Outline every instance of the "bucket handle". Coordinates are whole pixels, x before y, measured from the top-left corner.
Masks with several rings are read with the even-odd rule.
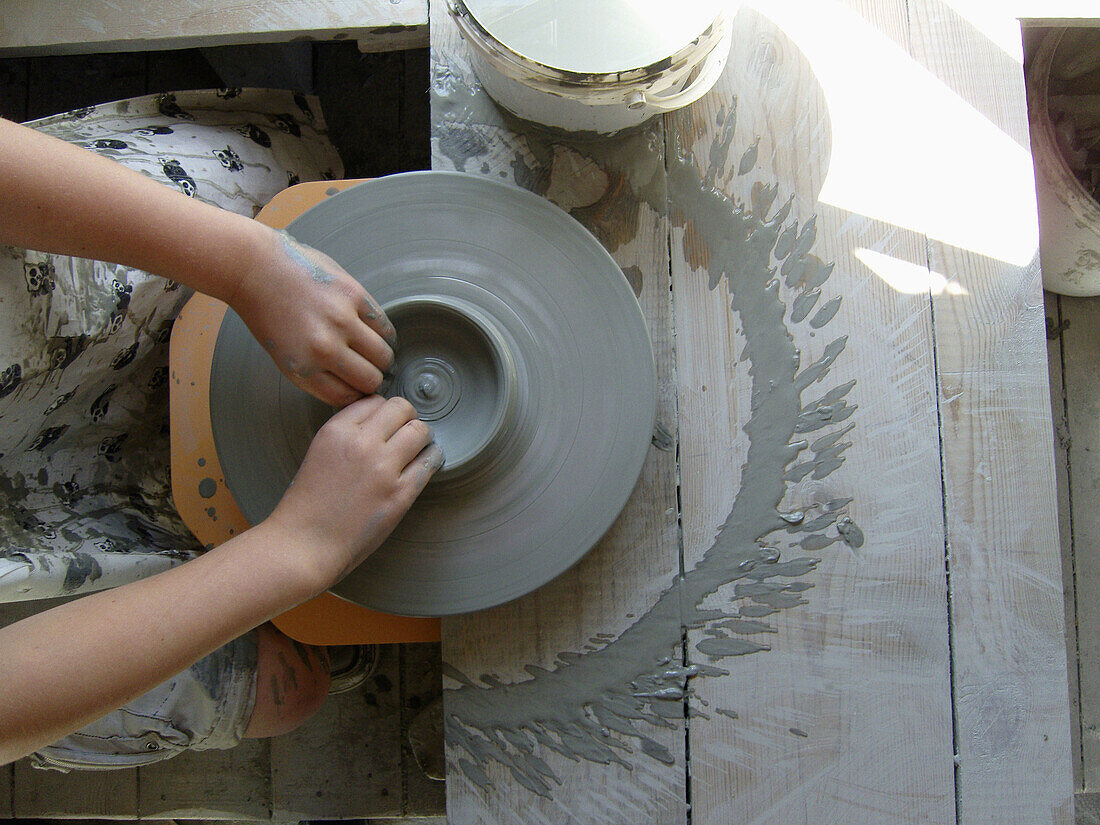
[[[669,112],[689,105],[695,102],[710,90],[718,81],[726,65],[728,53],[732,42],[732,32],[728,31],[716,46],[714,51],[721,55],[717,59],[713,58],[714,52],[709,56],[703,68],[692,82],[681,91],[668,95],[650,97],[641,93],[629,104],[631,108],[639,108],[645,106],[660,112]]]

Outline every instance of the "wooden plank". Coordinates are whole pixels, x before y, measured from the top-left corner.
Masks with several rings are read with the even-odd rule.
[[[375,27],[356,34],[358,48],[362,52],[375,52],[400,51],[424,49],[428,46],[428,28],[425,22],[419,22],[414,25],[392,25]]]
[[[138,769],[138,811],[141,819],[269,820],[271,815],[270,740],[245,739],[234,749],[185,752],[169,760]]]
[[[105,772],[95,771],[73,771],[66,774],[55,771],[34,769],[25,758],[14,763],[14,817],[22,819],[81,819],[88,818],[133,819],[137,818],[137,769],[122,769]]]
[[[37,769],[31,766],[29,759],[23,759],[13,763],[13,816],[18,818],[37,819],[101,818],[132,819],[137,817],[137,769],[126,769],[104,772],[73,771],[69,773]]]
[[[457,169],[515,183],[546,196],[594,231],[637,287],[655,351],[659,386],[658,421],[665,427],[664,450],[653,448],[627,509],[603,541],[574,568],[532,594],[502,607],[443,621],[444,671],[466,682],[444,679],[447,750],[447,811],[453,825],[500,822],[561,823],[682,823],[686,821],[683,685],[686,674],[680,665],[678,605],[672,583],[679,569],[675,488],[675,407],[667,251],[668,223],[664,215],[663,131],[660,122],[621,138],[605,141],[556,141],[543,133],[506,121],[473,79],[464,45],[443,8],[432,14],[432,166],[437,169]]]
[[[143,95],[146,89],[146,56],[142,54],[112,54],[108,55],[86,55],[74,57],[45,57],[33,58],[28,61],[28,96],[27,119],[31,120],[92,105]]]
[[[922,237],[865,214],[840,209],[823,198],[822,187],[842,135],[833,79],[845,74],[855,86],[867,74],[849,64],[871,46],[898,51],[907,38],[904,3],[875,2],[864,18],[842,4],[776,3],[736,15],[730,63],[715,89],[692,107],[669,116],[669,168],[680,422],[680,468],[685,564],[685,624],[689,625],[688,660],[729,674],[695,679],[690,732],[692,823],[775,822],[915,823],[955,821],[947,605],[929,288]],[[837,49],[834,34],[843,29],[845,49]]]
[[[1100,794],[1080,793],[1075,794],[1075,802],[1076,816],[1075,821],[1076,825],[1100,825]]]
[[[1093,359],[1100,357],[1100,345],[1093,325],[1100,321],[1100,309],[1093,298],[1059,298],[1062,310],[1062,321],[1069,323],[1062,331],[1066,425],[1069,433],[1068,458],[1072,495],[1072,541],[1074,549],[1081,548],[1073,557],[1077,588],[1076,614],[1082,760],[1082,791],[1093,792],[1100,790],[1100,607],[1093,596],[1100,588],[1100,562],[1092,550],[1100,540],[1100,519],[1093,503],[1100,484],[1100,382]]]
[[[999,17],[1013,22],[1018,21],[1026,27],[1043,26],[1090,26],[1100,22],[1100,14],[1092,0],[1007,0],[1002,4],[998,4],[996,12],[987,18]],[[977,18],[981,19],[983,9],[978,9]]]
[[[1024,99],[1018,92],[1022,85],[1023,33],[1017,21],[1001,10],[967,15],[968,10],[961,3],[956,9],[941,3],[934,8],[940,34],[950,31],[958,35],[957,39],[923,39],[925,47],[914,54],[920,63],[933,71],[939,81],[945,84],[969,106],[1024,148],[1029,147],[1029,132]],[[980,70],[973,74],[956,71],[961,62]],[[915,35],[923,38],[923,28],[915,20]],[[1005,78],[1018,76],[1020,83],[1003,83]],[[927,38],[938,38],[938,33],[928,31]]]
[[[1073,783],[1062,593],[1048,379],[1044,356],[1044,316],[1037,258],[1038,234],[1030,153],[1013,138],[1027,129],[1023,71],[998,71],[1000,98],[986,103],[1001,110],[997,119],[977,118],[955,98],[928,93],[923,124],[952,123],[950,139],[933,136],[923,144],[918,169],[928,173],[916,198],[939,192],[946,215],[961,215],[950,236],[933,222],[928,245],[930,267],[957,288],[934,297],[937,363],[942,415],[943,464],[950,570],[959,822],[976,823],[1014,821],[1068,823],[1073,819]],[[962,99],[978,95],[974,78],[996,66],[987,53],[997,47],[968,22],[944,13],[940,3],[917,0],[909,3],[913,56],[918,65],[951,90],[971,89]],[[967,192],[967,219],[944,193]],[[1014,125],[999,132],[990,122]]]
[[[440,643],[400,644],[402,707],[401,711],[402,755],[404,782],[403,812],[406,817],[424,817],[446,814],[446,789],[443,781],[444,759],[442,736],[442,664]]]
[[[375,673],[359,688],[329,697],[318,712],[294,732],[271,739],[271,752],[273,820],[335,819],[353,819],[400,816],[402,809],[400,719],[400,673],[397,652],[392,646],[382,646],[382,655]]]
[[[0,116],[18,122],[26,121],[27,101],[27,60],[22,58],[0,60]]]
[[[1079,670],[1077,616],[1077,579],[1073,532],[1073,506],[1070,455],[1071,436],[1067,416],[1068,409],[1067,386],[1064,379],[1065,347],[1064,333],[1069,324],[1063,315],[1060,296],[1047,292],[1044,296],[1047,336],[1048,373],[1050,382],[1052,419],[1054,424],[1053,439],[1058,500],[1057,505],[1066,620],[1066,638],[1071,720],[1071,750],[1073,755],[1074,785],[1076,792],[1084,789],[1081,734],[1081,696],[1079,680]]]
[[[412,41],[422,46],[427,22],[427,0],[265,0],[258,2],[228,4],[211,0],[170,0],[152,5],[136,0],[90,0],[72,8],[60,8],[48,0],[22,0],[4,4],[4,25],[0,33],[0,53],[13,56],[37,54],[67,54],[188,48],[243,43],[266,43],[305,40],[359,39],[370,50],[407,47]]]
[[[1066,27],[1074,26],[1079,27],[1092,27],[1100,24],[1100,17],[1097,17],[1095,7],[1082,8],[1078,16],[1052,16],[1044,9],[1034,5],[1026,7],[1022,15],[1018,15],[1023,26],[1029,28]]]

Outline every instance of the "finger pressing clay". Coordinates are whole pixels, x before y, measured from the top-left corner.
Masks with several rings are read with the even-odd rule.
[[[316,205],[287,228],[294,237],[332,257],[375,297],[396,329],[398,346],[384,393],[404,396],[430,426],[447,460],[402,522],[380,548],[333,589],[337,594],[378,611],[434,617],[477,610],[511,600],[545,583],[575,563],[613,523],[634,487],[651,441],[655,419],[656,377],[650,342],[637,300],[622,272],[596,239],[563,211],[527,191],[477,177],[445,172],[416,172],[374,180],[346,190]],[[281,376],[238,318],[229,314],[219,334],[211,372],[211,413],[215,441],[227,484],[249,520],[256,524],[274,508],[303,458],[311,438],[332,411]]]

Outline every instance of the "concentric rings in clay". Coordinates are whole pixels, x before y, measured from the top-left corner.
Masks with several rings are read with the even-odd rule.
[[[390,391],[400,391],[429,417],[450,460],[388,539],[369,559],[333,588],[333,593],[373,609],[402,615],[437,616],[467,612],[510,601],[553,579],[580,559],[615,521],[636,483],[649,447],[655,420],[656,376],[650,341],[639,306],[620,269],[595,238],[564,212],[533,193],[475,176],[444,172],[416,172],[382,178],[347,189],[310,209],[287,228],[295,238],[332,256],[396,316],[398,374]],[[252,525],[269,516],[293,477],[315,433],[333,411],[286,381],[238,316],[230,310],[219,332],[211,373],[211,416],[216,447],[229,489]]]

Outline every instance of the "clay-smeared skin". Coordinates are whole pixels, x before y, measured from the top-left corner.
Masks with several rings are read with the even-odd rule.
[[[379,611],[442,616],[488,607],[523,595],[573,565],[607,530],[625,504],[644,463],[655,424],[656,371],[644,318],[634,295],[611,256],[573,220],[538,196],[512,186],[446,170],[390,176],[348,189],[316,205],[287,227],[296,237],[334,259],[394,315],[401,341],[392,388],[419,406],[451,460],[376,553],[332,588],[337,595]],[[220,328],[211,363],[211,423],[225,481],[247,519],[256,524],[273,511],[327,411],[276,370],[237,315],[229,312]]]
[[[653,607],[616,638],[598,635],[588,653],[562,652],[551,668],[527,666],[531,679],[509,685],[485,675],[477,682],[450,667],[447,674],[463,686],[446,694],[450,771],[458,770],[479,787],[492,786],[485,766],[494,761],[508,769],[514,780],[540,796],[549,797],[558,779],[540,754],[544,748],[567,757],[631,768],[639,755],[670,764],[673,756],[650,735],[650,726],[669,727],[684,716],[684,703],[693,677],[728,673],[713,664],[681,666],[675,662],[682,628],[704,628],[705,637],[687,652],[687,660],[712,662],[771,649],[737,634],[772,629],[758,619],[800,604],[818,559],[807,556],[780,561],[779,552],[766,541],[773,533],[806,534],[800,548],[813,553],[841,540],[856,548],[865,541],[861,530],[843,512],[850,500],[838,498],[816,512],[778,513],[789,483],[811,474],[819,480],[837,469],[850,442],[840,441],[854,425],[815,438],[806,435],[846,420],[856,409],[843,400],[855,383],[844,384],[803,405],[802,394],[824,377],[847,343],[844,336],[831,341],[820,360],[804,366],[785,321],[787,305],[780,297],[780,280],[796,291],[792,323],[802,322],[811,312],[833,267],[810,253],[817,235],[813,216],[800,225],[789,202],[775,206],[776,186],[756,183],[749,205],[737,202],[722,192],[717,181],[736,166],[736,174],[747,175],[756,167],[758,138],[733,156],[735,120],[732,111],[722,119],[704,171],[674,134],[667,161],[667,201],[655,195],[648,170],[660,163],[660,148],[654,146],[652,126],[611,142],[572,141],[571,146],[608,172],[609,190],[595,205],[571,211],[613,250],[620,239],[633,237],[638,215],[615,213],[614,185],[630,187],[632,201],[643,200],[684,228],[683,254],[697,275],[708,273],[710,290],[725,279],[744,339],[743,357],[752,380],[752,415],[744,428],[751,444],[733,505],[712,546],[694,568],[672,581]],[[433,110],[443,119],[439,149],[460,168],[489,152],[488,132],[505,120],[483,94],[448,71],[438,69],[433,84]],[[518,183],[545,194],[555,151],[547,136],[524,129],[519,152],[536,160],[533,168],[520,159],[513,166]],[[734,603],[723,609],[702,609],[700,604],[722,586],[734,582]],[[836,298],[810,317],[812,329],[826,327],[840,305]],[[715,707],[714,711],[736,719],[736,710]]]

